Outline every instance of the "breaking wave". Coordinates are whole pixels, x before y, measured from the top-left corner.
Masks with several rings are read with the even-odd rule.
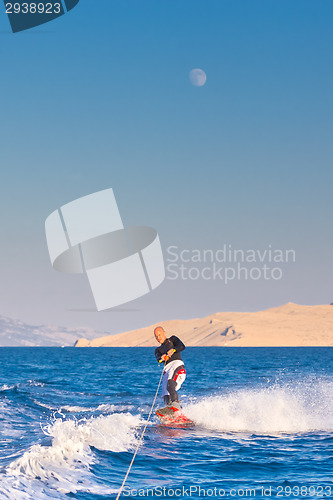
[[[333,431],[333,383],[321,381],[313,383],[300,382],[295,385],[276,385],[269,388],[251,389],[243,389],[232,393],[204,398],[185,406],[184,411],[196,424],[212,430],[238,432],[242,431],[256,434],[295,433],[302,433],[316,431]]]
[[[97,494],[113,494],[115,490],[99,485],[90,469],[96,460],[95,454],[92,448],[114,452],[118,453],[132,449],[137,442],[137,429],[141,422],[140,417],[129,414],[115,414],[80,420],[65,420],[58,419],[44,428],[44,433],[51,438],[51,445],[45,446],[36,443],[20,457],[11,463],[5,470],[5,474],[1,477],[0,498],[21,499],[31,498],[33,492],[33,498],[63,498],[63,494],[74,493],[80,490]]]

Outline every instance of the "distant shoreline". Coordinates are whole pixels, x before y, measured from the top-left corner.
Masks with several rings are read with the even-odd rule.
[[[228,346],[228,350],[233,349],[301,349],[322,349],[333,348],[333,344],[328,346]],[[91,347],[89,346],[73,346],[64,346],[63,348],[60,346],[0,346],[0,350],[11,349],[71,349],[75,350],[78,347]],[[158,345],[153,346],[98,346],[98,349],[110,349],[108,348],[117,349],[152,349]],[[213,349],[217,347],[220,348],[225,348],[225,346],[191,346],[187,345],[187,348],[206,348]]]
[[[73,346],[77,347],[157,347],[153,334],[154,327],[162,324],[168,335],[178,335],[188,347],[312,347],[328,347],[333,346],[333,305],[304,306],[292,303],[288,303],[278,307],[256,312],[230,312],[216,313],[206,317],[186,320],[174,320],[164,321],[136,330],[89,340],[82,338],[78,339]]]

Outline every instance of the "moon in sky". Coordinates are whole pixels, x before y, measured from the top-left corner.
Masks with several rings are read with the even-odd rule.
[[[197,68],[190,70],[189,77],[190,81],[192,84],[192,85],[200,87],[204,85],[205,85],[207,78],[206,73],[201,69]]]

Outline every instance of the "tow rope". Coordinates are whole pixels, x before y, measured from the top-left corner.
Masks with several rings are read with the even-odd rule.
[[[131,461],[128,469],[121,486],[116,498],[116,500],[119,500],[120,494],[121,496],[122,491],[127,479],[137,453],[142,440],[152,413],[153,408],[156,400],[164,372],[164,367],[161,375],[158,385],[153,402],[151,406],[149,414],[145,425],[142,432],[138,443]]]

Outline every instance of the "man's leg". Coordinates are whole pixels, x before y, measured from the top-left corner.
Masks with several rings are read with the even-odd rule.
[[[184,375],[185,373],[185,369],[184,365],[180,365],[182,366],[177,367],[174,371],[171,378],[168,381],[167,385],[167,389],[170,395],[170,402],[178,402],[178,394],[175,388],[179,389],[181,384],[180,379],[185,379]]]
[[[169,405],[170,399],[169,395],[165,395],[163,397],[164,403],[167,407],[168,403]]]
[[[170,402],[174,402],[178,401],[178,394],[176,390],[175,391],[176,386],[176,382],[172,379],[171,378],[168,382],[168,390],[170,394]]]
[[[169,397],[169,393],[167,388],[168,380],[168,376],[169,376],[168,372],[164,371],[162,383],[162,394],[163,400],[165,405],[168,405],[170,401]]]

